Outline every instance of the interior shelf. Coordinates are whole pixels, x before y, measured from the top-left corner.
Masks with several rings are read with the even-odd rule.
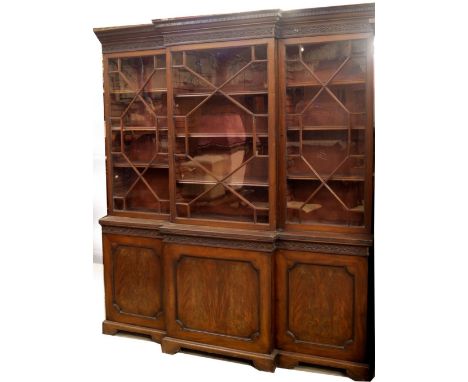
[[[188,138],[231,138],[244,137],[248,138],[253,137],[253,133],[218,133],[212,132],[214,133],[190,133],[188,134]],[[264,138],[268,137],[268,133],[257,133],[256,136],[260,138]],[[179,134],[175,134],[177,138],[185,138],[186,134]]]
[[[325,87],[325,84],[321,83],[313,82],[288,82],[286,86],[289,88],[296,87]],[[331,81],[333,82],[327,84],[326,86],[335,86],[354,85],[363,84],[367,83],[363,80],[344,80],[340,81]]]
[[[123,131],[139,131],[146,132],[144,131],[154,132],[156,131],[156,127],[154,126],[125,126],[124,128],[123,126]],[[112,127],[111,131],[116,132],[120,132],[122,131],[121,127]],[[168,131],[168,127],[158,127],[157,130],[160,132],[164,131]]]
[[[225,91],[221,89],[222,92],[230,96],[241,96],[246,95],[244,96],[255,95],[267,95],[269,91],[265,90],[257,90],[247,91],[249,90],[241,91]],[[180,98],[193,97],[207,97],[213,94],[213,92],[197,92],[189,93],[191,92],[187,92],[185,93],[174,93],[174,97]],[[223,94],[222,94],[218,92],[217,91],[215,95],[219,95],[223,96]]]
[[[165,88],[156,88],[154,89],[144,89],[140,91],[140,89],[136,90],[138,91],[130,90],[112,90],[108,92],[111,94],[128,94],[145,93],[167,93],[167,89]]]
[[[160,168],[164,169],[164,168],[168,169],[168,164],[162,163],[152,163],[148,165],[148,163],[146,162],[132,162],[133,166],[139,167]],[[132,165],[127,162],[114,162],[113,161],[112,166],[116,168],[131,168],[132,166]]]
[[[365,181],[364,177],[360,176],[346,175],[333,175],[331,179],[328,180],[331,181],[340,181],[359,182],[363,182]],[[319,179],[313,175],[288,175],[287,178],[289,180],[304,180],[319,181]],[[329,175],[325,174],[321,175],[323,179],[327,179]]]
[[[237,186],[258,187],[269,187],[269,184],[265,182],[261,182],[254,180],[248,180],[241,182],[237,181],[229,182],[224,182],[227,184],[231,186]],[[176,179],[177,183],[182,184],[189,184],[210,185],[214,185],[218,183],[217,181],[213,180],[205,180],[185,179]]]
[[[304,131],[321,131],[340,130],[338,131],[344,130],[348,130],[349,126],[344,125],[328,126],[325,125],[321,126],[303,126],[302,129]],[[299,131],[301,127],[297,126],[290,126],[286,128],[289,131]],[[365,130],[365,126],[356,126],[351,128],[351,130]]]

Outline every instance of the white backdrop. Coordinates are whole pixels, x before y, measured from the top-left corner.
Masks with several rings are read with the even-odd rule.
[[[100,324],[92,313],[95,305],[102,306],[102,283],[94,282],[91,269],[92,248],[98,254],[100,242],[96,219],[104,214],[102,76],[100,46],[92,31],[93,27],[145,23],[158,18],[271,8],[299,8],[346,3],[335,1],[236,1],[232,2],[113,0],[88,2],[18,1],[4,1],[0,7],[1,56],[0,61],[0,116],[1,136],[0,159],[0,262],[1,381],[46,380],[50,381],[187,379],[208,381],[229,380],[335,380],[340,377],[278,372],[273,375],[247,371],[238,375],[227,363],[218,362],[213,370],[195,356],[181,363],[177,355],[152,364],[153,352],[137,352],[140,342],[127,341],[117,356],[109,351],[122,342],[99,334]],[[376,381],[466,380],[467,306],[467,174],[467,84],[466,14],[457,1],[420,2],[379,0],[377,5],[375,50],[376,76],[376,186],[375,215],[376,267]]]

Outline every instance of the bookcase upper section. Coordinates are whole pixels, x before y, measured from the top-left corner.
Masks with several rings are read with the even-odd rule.
[[[177,223],[231,227],[244,229],[370,233],[372,224],[373,172],[373,4],[356,5],[288,11],[272,10],[216,15],[153,20],[152,24],[94,29],[103,50],[107,169],[108,211],[109,215],[166,220]]]

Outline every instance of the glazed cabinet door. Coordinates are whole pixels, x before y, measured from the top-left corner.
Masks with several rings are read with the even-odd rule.
[[[108,209],[113,215],[167,219],[169,215],[169,181],[168,146],[167,92],[166,79],[166,60],[164,50],[158,50],[148,54],[140,55],[120,53],[105,55],[104,59],[105,79],[105,112],[107,131]]]
[[[164,329],[163,298],[163,278],[161,244],[161,240],[157,239],[103,234],[104,271],[106,306],[106,319],[112,321],[159,329]]]
[[[195,224],[274,228],[275,224],[275,167],[275,78],[274,67],[275,45],[272,39],[261,39],[241,42],[191,45],[172,47],[168,56],[169,82],[168,93],[170,120],[173,125],[173,154],[175,199],[173,204],[176,222]]]
[[[277,254],[276,286],[277,296],[277,343],[280,350],[317,356],[354,361],[361,361],[365,359],[366,353],[367,278],[367,258],[363,257],[279,250]]]
[[[372,37],[367,34],[310,37],[288,39],[281,42],[279,52],[281,91],[280,121],[282,142],[281,146],[283,162],[280,171],[283,220],[286,228],[354,232],[369,232],[371,227],[373,159],[373,94]]]
[[[173,244],[165,244],[165,268],[167,272],[167,332],[170,337],[246,351],[267,353],[272,351],[272,328],[271,324],[272,304],[271,253],[267,253],[221,248]]]

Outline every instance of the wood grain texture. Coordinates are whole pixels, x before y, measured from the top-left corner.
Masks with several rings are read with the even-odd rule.
[[[153,248],[144,248],[118,244],[112,247],[113,267],[112,271],[113,283],[113,305],[122,314],[128,314],[147,317],[154,319],[158,317],[162,312],[162,286],[161,281],[162,273],[160,257]]]
[[[278,348],[287,351],[360,362],[366,359],[367,292],[367,258],[337,255],[332,256],[318,253],[278,250],[276,257],[276,315],[277,319],[276,338]]]
[[[259,273],[250,262],[215,259],[204,259],[188,256],[181,256],[178,261],[176,273],[177,283],[176,297],[177,305],[177,314],[176,318],[185,330],[194,330],[202,332],[209,332],[249,340],[258,335],[259,327]]]
[[[104,272],[106,299],[106,318],[111,321],[150,327],[153,328],[164,329],[163,283],[164,278],[162,269],[161,250],[161,240],[140,237],[103,234]]]
[[[301,264],[295,263],[288,271],[288,324],[289,333],[296,342],[301,342],[343,348],[353,339],[354,314],[353,310],[354,304],[354,275],[349,273],[345,266],[341,267],[313,264]]]
[[[266,353],[272,351],[272,273],[271,255],[267,253],[229,249],[215,248],[173,244],[166,244],[164,257],[165,263],[164,267],[167,280],[166,296],[167,326],[169,336],[177,338],[225,347],[230,347],[241,350]]]

